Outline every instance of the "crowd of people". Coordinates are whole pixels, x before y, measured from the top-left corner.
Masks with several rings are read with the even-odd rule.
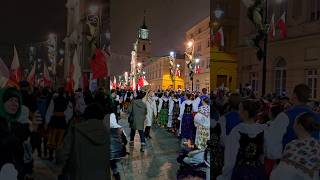
[[[176,161],[182,166],[190,166],[195,170],[195,164],[206,164],[210,169],[211,179],[226,180],[290,179],[295,180],[312,180],[319,179],[320,161],[320,151],[319,134],[320,126],[319,103],[309,101],[310,91],[308,85],[300,84],[295,87],[290,97],[269,95],[258,99],[252,92],[227,93],[223,90],[209,93],[205,88],[200,92],[161,90],[155,92],[147,88],[139,91],[129,91],[114,89],[108,92],[101,88],[92,93],[88,90],[79,89],[72,93],[67,93],[62,87],[55,91],[50,88],[38,88],[30,86],[27,82],[21,82],[19,88],[0,88],[0,179],[33,179],[33,165],[35,152],[38,157],[60,164],[62,169],[59,179],[108,179],[110,169],[115,180],[120,180],[119,167],[120,160],[129,154],[126,149],[126,145],[134,146],[134,138],[138,130],[141,144],[140,149],[142,153],[147,149],[146,143],[153,138],[151,131],[157,128],[165,129],[174,136],[181,141],[181,151]],[[122,113],[127,113],[130,132],[128,137],[119,122],[124,117]]]
[[[222,93],[217,96],[212,93],[211,116],[211,139],[214,143],[212,153],[212,159],[211,174],[213,179],[224,180],[259,180],[263,179],[278,180],[286,179],[295,180],[310,180],[319,179],[320,159],[320,152],[319,133],[320,127],[319,104],[309,100],[311,91],[307,85],[303,84],[298,84],[294,89],[290,98],[285,96],[278,97],[269,95],[262,98],[257,98],[251,93],[244,93],[249,96],[243,96],[236,93],[230,94]]]

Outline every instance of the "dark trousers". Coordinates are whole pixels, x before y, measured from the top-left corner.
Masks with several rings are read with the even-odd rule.
[[[150,137],[150,134],[151,126],[146,126],[144,134],[145,134],[145,137]]]
[[[39,132],[32,132],[31,135],[30,140],[33,152],[34,152],[36,149],[39,157],[43,156],[42,155],[41,144],[41,137]]]
[[[138,130],[141,142],[141,143],[145,143],[145,139],[144,132],[143,130]],[[134,141],[134,137],[136,132],[136,129],[131,128],[130,137],[130,141]]]

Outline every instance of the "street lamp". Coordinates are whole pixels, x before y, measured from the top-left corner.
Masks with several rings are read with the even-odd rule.
[[[200,61],[200,59],[198,58],[194,60],[196,61],[194,62],[199,63]]]
[[[266,72],[267,74],[266,65],[267,56],[268,36],[268,29],[269,25],[267,21],[268,15],[268,0],[262,1],[264,0],[242,0],[242,1],[248,8],[248,16],[251,21],[255,25],[257,33],[256,37],[253,40],[255,45],[258,50],[256,55],[257,55],[258,60],[262,60],[262,96],[264,96],[266,92]],[[260,42],[263,41],[263,47],[264,48],[260,47]]]

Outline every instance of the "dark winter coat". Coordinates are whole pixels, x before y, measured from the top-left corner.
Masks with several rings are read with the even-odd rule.
[[[138,100],[134,100],[132,104],[131,103],[128,109],[128,113],[130,114],[133,113],[133,122],[131,127],[134,129],[139,130],[144,130],[144,125],[146,118],[147,112],[147,108],[146,104],[141,100],[143,99],[136,99]]]
[[[61,157],[64,167],[63,171],[71,175],[71,180],[103,180],[108,179],[107,173],[108,163],[107,154],[106,154],[108,146],[108,138],[106,125],[104,124],[102,120],[91,119],[84,122],[81,122],[77,124],[72,124],[65,138],[63,147]]]

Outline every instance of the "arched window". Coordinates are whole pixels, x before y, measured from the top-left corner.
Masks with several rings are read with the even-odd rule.
[[[275,72],[275,93],[278,95],[282,95],[283,92],[286,92],[286,62],[283,57],[280,57],[276,58],[276,63],[274,68]]]

